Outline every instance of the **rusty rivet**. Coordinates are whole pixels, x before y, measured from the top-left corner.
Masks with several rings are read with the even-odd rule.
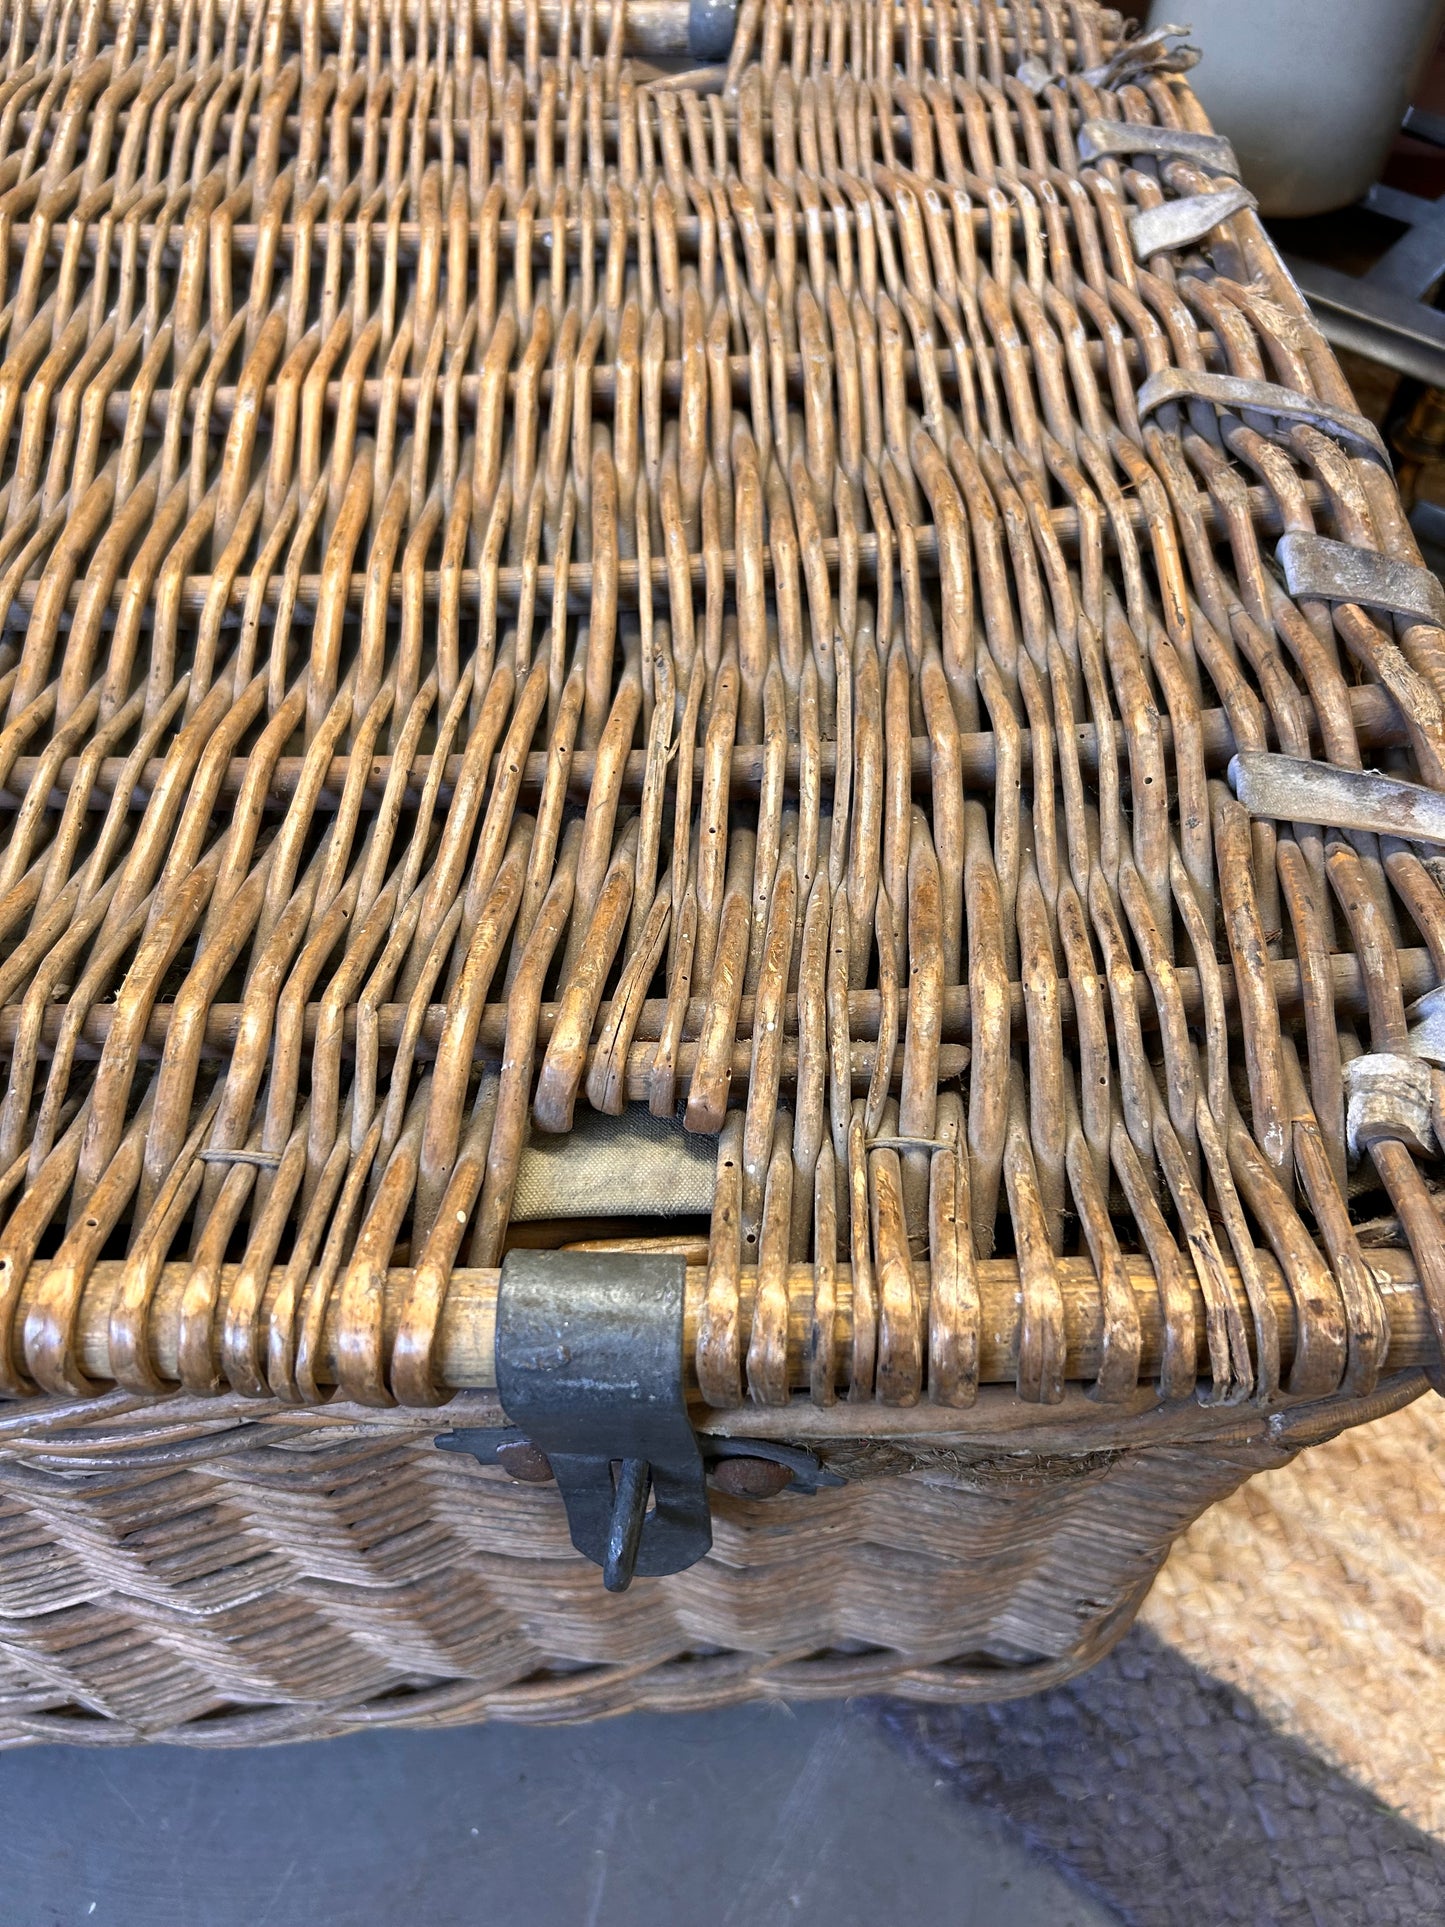
[[[505,1443],[496,1449],[495,1462],[515,1481],[532,1484],[551,1483],[554,1475],[548,1456],[528,1440]]]
[[[722,1491],[734,1497],[760,1499],[774,1496],[791,1484],[793,1475],[788,1467],[771,1460],[749,1456],[732,1456],[718,1461],[712,1469],[713,1482]]]

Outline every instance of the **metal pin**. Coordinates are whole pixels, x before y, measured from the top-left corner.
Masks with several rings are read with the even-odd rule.
[[[608,1534],[603,1577],[606,1591],[619,1593],[627,1590],[633,1579],[645,1516],[651,1477],[650,1465],[643,1459],[631,1458],[623,1461],[616,1481],[614,1503]]]

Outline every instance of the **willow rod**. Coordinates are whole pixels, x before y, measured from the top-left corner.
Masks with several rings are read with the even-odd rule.
[[[668,1007],[663,999],[648,999],[643,1006],[629,1059],[627,1094],[632,1101],[646,1101],[655,1045]],[[853,1075],[866,1083],[873,1060],[865,1045],[876,1037],[881,1005],[878,991],[850,992],[848,1003],[850,1034],[854,1040]],[[1368,1012],[1368,986],[1358,958],[1338,953],[1328,959],[1334,1002],[1341,1015],[1358,1016]],[[973,1032],[970,985],[949,985],[941,1000],[941,1035],[947,1044],[968,1043]],[[1434,988],[1438,980],[1429,950],[1414,948],[1396,953],[1401,994],[1412,1001]],[[1282,1017],[1295,1018],[1303,1007],[1300,965],[1294,958],[1270,960],[1273,994]],[[240,1034],[244,1005],[216,1002],[205,1015],[206,1049],[229,1052]],[[509,1008],[505,1003],[488,1003],[479,1018],[475,1056],[494,1059],[504,1046]],[[731,1074],[742,1081],[749,1075],[755,999],[748,995],[739,1001]],[[689,1001],[678,1059],[679,1077],[691,1074],[695,1045],[709,1004],[700,998]],[[395,1049],[406,1025],[407,1005],[388,1002],[377,1007],[378,1043],[383,1050]],[[113,1005],[97,1004],[88,1012],[79,1037],[82,1044],[97,1053],[107,1040],[116,1011]],[[1201,1019],[1205,1008],[1197,969],[1180,965],[1174,973],[1184,1013],[1192,1022]],[[147,1053],[156,1055],[165,1047],[174,1007],[168,1003],[153,1007],[140,1042]],[[416,1054],[429,1060],[447,1020],[447,1006],[433,1002],[424,1011]],[[782,1063],[784,1077],[796,1075],[796,996],[784,1001],[782,1022],[793,1034],[785,1040]],[[43,1050],[55,1046],[65,1015],[65,1006],[51,1003],[42,1011],[38,1042]],[[1146,977],[1137,972],[1134,995],[1142,1024],[1152,1030],[1160,1021]],[[0,1006],[0,1053],[14,1048],[19,1026],[19,1006]],[[1025,1030],[1024,986],[1016,980],[1008,986],[1013,1034]],[[1226,1015],[1238,1014],[1238,995],[1231,966],[1220,964],[1219,976]],[[559,1006],[550,1001],[540,1006],[537,1036],[543,1046],[551,1038]],[[302,1039],[308,1044],[315,1042],[321,1005],[312,1000],[302,1013]],[[1074,1024],[1072,990],[1066,979],[1058,985],[1060,1015],[1067,1028]],[[355,1039],[357,1006],[351,1003],[343,1013],[343,1044],[350,1049]],[[908,991],[899,991],[899,1023],[906,1034]],[[957,1074],[957,1057],[940,1059],[940,1077]],[[600,1005],[596,1024],[604,1027],[612,1010],[610,1000]],[[900,1043],[894,1075],[903,1063]]]
[[[493,590],[499,606],[516,607],[526,581],[533,581],[537,608],[548,608],[555,592],[556,564],[539,560],[534,572],[514,563],[483,573],[471,568],[456,571],[459,605],[469,614],[479,606],[484,586]],[[564,565],[569,610],[590,610],[594,576],[593,562],[568,559]],[[204,611],[212,590],[213,576],[189,573],[180,580],[177,608],[190,615]],[[635,609],[638,601],[639,564],[635,556],[618,556],[615,563],[615,587],[620,606]],[[294,620],[302,624],[310,617],[322,593],[323,574],[309,571],[297,579]],[[1078,511],[1063,506],[1049,512],[1054,532],[1064,550],[1077,554],[1079,535]],[[669,586],[666,557],[658,554],[651,559],[650,580],[658,615],[667,614]],[[878,537],[862,532],[857,537],[858,572],[863,580],[876,580]],[[938,556],[937,528],[930,523],[917,526],[912,533],[920,562],[935,564]],[[1261,500],[1251,518],[1257,530],[1274,536],[1285,528],[1280,509]],[[15,589],[11,610],[29,613],[40,593],[41,578],[31,575]],[[368,578],[364,571],[353,571],[346,580],[346,607],[359,611],[365,600]],[[238,573],[230,582],[225,606],[232,610],[244,606],[253,586],[251,575]],[[434,607],[441,599],[442,571],[428,568],[421,577],[423,603]],[[706,587],[708,556],[699,548],[688,555],[689,579],[695,588]],[[831,575],[838,571],[840,551],[838,537],[828,536],[819,544],[823,561]],[[267,577],[260,603],[266,608],[276,608],[282,597],[282,578],[273,574]],[[1148,532],[1147,512],[1137,499],[1126,504],[1129,525],[1136,534]],[[736,584],[737,552],[728,548],[717,553],[722,581]],[[404,591],[402,572],[393,572],[388,591],[389,606],[401,607]],[[119,573],[110,592],[110,607],[119,609],[125,598],[128,577]],[[86,584],[77,579],[67,593],[65,606],[72,614],[80,607]],[[759,563],[770,581],[775,579],[771,545],[762,546]],[[1201,510],[1207,527],[1218,534],[1223,526],[1217,512]]]
[[[1410,737],[1400,711],[1387,690],[1362,684],[1349,689],[1351,716],[1362,749],[1405,747]],[[966,732],[958,737],[958,768],[964,787],[987,792],[996,780],[997,738],[993,732]],[[1201,746],[1207,767],[1223,771],[1238,748],[1223,708],[1202,712],[1199,725]],[[731,758],[730,795],[736,798],[757,796],[766,759],[762,745],[735,745]],[[16,756],[0,795],[0,814],[19,807],[43,761],[39,755]],[[282,805],[296,790],[306,761],[300,754],[279,757],[267,784],[267,802]],[[105,811],[127,767],[127,758],[116,756],[100,760],[86,806]],[[349,755],[332,758],[316,800],[317,810],[335,809],[352,767]],[[568,772],[569,793],[584,802],[589,793],[596,762],[595,751],[574,749]],[[62,810],[80,770],[80,757],[65,758],[53,772],[50,807]],[[529,752],[521,773],[521,795],[532,799],[541,792],[548,768],[548,751]],[[622,771],[621,795],[635,800],[643,792],[647,751],[629,751]],[[1093,722],[1076,728],[1076,747],[1081,768],[1090,775],[1097,771],[1099,734]],[[933,748],[927,737],[915,737],[910,745],[910,775],[916,788],[929,782]],[[383,794],[392,768],[389,754],[367,758],[366,800],[374,803]],[[162,758],[147,762],[132,795],[131,808],[143,809],[164,770]],[[433,759],[423,752],[413,759],[403,800],[413,806],[425,787]],[[245,784],[249,765],[246,757],[233,757],[221,774],[219,796],[237,796]],[[464,761],[461,754],[449,757],[436,796],[443,805],[450,801]],[[1019,769],[1025,779],[1033,775],[1033,731],[1025,728],[1018,735]],[[801,752],[795,740],[785,750],[784,781],[795,793],[800,776]],[[836,740],[824,739],[818,744],[819,779],[832,779],[836,759]],[[1173,754],[1173,725],[1162,717],[1157,736],[1164,753]],[[1128,754],[1128,737],[1122,722],[1111,731],[1122,760]]]
[[[453,1271],[438,1322],[432,1365],[439,1385],[451,1391],[495,1389],[494,1343],[499,1270],[460,1269]],[[1391,1321],[1386,1370],[1436,1365],[1438,1354],[1423,1289],[1408,1254],[1390,1250],[1369,1253]],[[1020,1300],[1016,1262],[1004,1259],[980,1262],[980,1384],[1011,1384],[1015,1378]],[[1066,1258],[1056,1261],[1064,1307],[1068,1380],[1091,1381],[1099,1371],[1103,1322],[1098,1284],[1088,1259]],[[109,1323],[111,1305],[126,1266],[122,1260],[97,1263],[86,1282],[79,1313],[77,1340],[81,1368],[98,1384],[112,1380]],[[186,1262],[169,1262],[163,1268],[150,1308],[148,1327],[150,1361],[163,1380],[177,1382],[181,1299],[192,1270]],[[1125,1260],[1138,1307],[1141,1336],[1140,1379],[1158,1374],[1164,1333],[1158,1286],[1147,1260],[1133,1255]],[[796,1263],[789,1269],[789,1383],[795,1392],[808,1386],[807,1348],[813,1312],[813,1267]],[[1295,1347],[1295,1303],[1276,1264],[1262,1251],[1256,1256],[1279,1326],[1282,1371],[1287,1375]],[[845,1389],[853,1351],[850,1268],[839,1265],[836,1282],[836,1344],[840,1391]],[[707,1281],[706,1266],[688,1265],[684,1344],[689,1376]],[[387,1274],[383,1315],[386,1353],[391,1349],[412,1282],[411,1271],[394,1269]],[[327,1306],[317,1379],[319,1385],[335,1385],[341,1279]],[[741,1348],[747,1355],[757,1271],[745,1268],[741,1275]],[[1208,1359],[1203,1296],[1193,1292],[1196,1339],[1201,1360]],[[914,1291],[926,1326],[930,1269],[914,1266]],[[1249,1330],[1249,1308],[1239,1273],[1230,1266],[1227,1278]],[[260,1314],[262,1327],[285,1274],[275,1269]],[[27,1285],[15,1328],[22,1331],[32,1287]],[[221,1305],[238,1266],[222,1271]],[[30,1276],[37,1290],[47,1267],[37,1263]]]
[[[235,411],[240,390],[233,384],[218,386],[209,402],[209,432],[220,440]],[[357,399],[358,423],[378,417],[388,384],[380,376],[363,380],[353,391]],[[415,422],[425,378],[407,374],[393,385],[400,413]],[[595,364],[590,376],[592,401],[614,399],[619,381],[616,363]],[[663,399],[676,400],[682,395],[684,363],[679,357],[663,361],[659,386]],[[105,411],[108,425],[125,430],[135,402],[127,391],[118,390],[107,399]],[[748,356],[734,354],[727,359],[733,397],[745,401],[750,397]],[[157,388],[146,402],[146,418],[156,429],[163,429],[173,402],[173,390]],[[461,376],[456,394],[463,410],[476,407],[483,376],[473,371]],[[790,396],[802,394],[804,370],[801,355],[789,353],[781,357]],[[1206,491],[1197,491],[1197,505],[1215,533],[1224,533],[1225,521]],[[343,383],[339,377],[326,384],[322,414],[334,418],[342,402]],[[939,374],[958,380],[952,351],[946,344],[936,344],[933,353]],[[1149,371],[1137,344],[1125,343],[1121,350],[1124,360],[1142,381]],[[261,421],[274,421],[278,384],[269,382],[258,402]],[[1277,515],[1277,506],[1262,487],[1251,490],[1251,505],[1260,516]],[[535,390],[541,400],[549,400],[555,389],[555,372],[549,367],[539,375]],[[902,360],[906,380],[917,387],[917,354],[905,349]],[[1106,373],[1107,365],[1103,344],[1090,344],[1088,357],[1097,372]],[[1224,351],[1213,334],[1204,330],[1199,339],[1206,358]],[[185,420],[195,419],[201,400],[193,388],[184,399]],[[432,418],[441,421],[445,399],[439,384],[433,384]],[[1317,483],[1305,484],[1310,506],[1320,506],[1324,494]],[[519,376],[512,371],[505,382],[508,399],[515,398]],[[1129,504],[1142,528],[1144,520],[1142,504]],[[996,352],[984,351],[991,369],[999,366]]]
[[[625,0],[624,49],[630,52],[687,52],[690,0]],[[283,5],[267,8],[274,18],[301,33],[314,25],[334,44],[340,40],[345,9],[342,0],[283,0]],[[435,37],[441,28],[436,0],[400,0],[400,5],[386,7],[385,25],[398,18],[410,36],[425,17]],[[493,0],[472,0],[473,60],[484,66],[487,58],[486,36],[497,8]],[[523,45],[526,26],[525,0],[503,0],[509,44]],[[600,49],[607,43],[617,0],[593,0],[594,44]],[[564,11],[562,0],[539,0],[538,18],[544,39],[554,42]],[[96,10],[96,20],[113,36],[129,11],[126,0],[104,0]],[[38,27],[47,16],[46,0],[26,0],[29,23]],[[932,41],[936,13],[930,6],[920,12],[925,40]],[[1015,49],[1013,24],[1000,34],[1000,45],[1006,53]],[[565,8],[576,28],[583,14],[580,0]],[[892,9],[898,27],[906,24],[909,10],[901,3]],[[1071,55],[1077,50],[1073,35],[1062,40],[1062,51]],[[1027,11],[1031,27],[1038,24],[1039,14],[1032,5]],[[959,22],[950,14],[953,41],[959,40]]]

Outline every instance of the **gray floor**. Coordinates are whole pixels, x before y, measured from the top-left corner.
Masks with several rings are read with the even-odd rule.
[[[639,1717],[574,1729],[487,1728],[435,1733],[379,1732],[317,1745],[239,1752],[46,1748],[0,1755],[0,1808],[5,1838],[1,1917],[8,1927],[405,1927],[501,1922],[514,1927],[895,1927],[1104,1927],[1113,1919],[1012,1842],[991,1815],[967,1805],[917,1757],[902,1751],[870,1709],[808,1705],[672,1718]]]

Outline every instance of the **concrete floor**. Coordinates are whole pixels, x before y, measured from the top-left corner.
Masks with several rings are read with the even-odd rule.
[[[486,1728],[429,1733],[377,1732],[314,1745],[215,1753],[159,1748],[96,1751],[50,1747],[0,1755],[0,1806],[5,1836],[1,1914],[6,1927],[428,1927],[574,1927],[925,1927],[1107,1927],[1113,1917],[1077,1893],[893,1743],[869,1709],[814,1705],[678,1717],[636,1717],[575,1729]]]

